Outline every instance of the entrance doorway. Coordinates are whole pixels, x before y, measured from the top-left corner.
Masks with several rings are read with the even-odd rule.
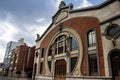
[[[111,63],[112,77],[113,79],[111,80],[120,80],[120,52],[118,51],[113,51],[111,55],[110,56]]]
[[[55,73],[54,80],[66,80],[66,62],[63,58],[62,60],[57,60],[55,63]]]

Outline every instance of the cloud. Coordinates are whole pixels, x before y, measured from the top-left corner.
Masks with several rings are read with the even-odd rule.
[[[56,5],[55,5],[57,9],[58,9],[60,2],[64,0],[56,0]]]
[[[18,39],[23,38],[24,38],[25,42],[28,46],[32,46],[35,45],[36,34],[38,34],[42,35],[49,25],[50,25],[51,21],[48,22],[44,17],[40,18],[37,18],[33,20],[35,22],[33,23],[32,24],[28,22],[29,23],[22,24],[22,27],[19,27],[18,22],[15,21],[16,17],[16,16],[10,13],[8,13],[10,14],[6,13],[4,21],[3,19],[0,19],[0,26],[1,24],[0,31],[0,62],[4,61],[3,60],[4,55],[7,43],[10,41],[16,41],[16,43]]]
[[[60,2],[65,0],[49,0],[51,1],[46,3],[49,4],[56,10],[54,11],[58,10]]]
[[[29,0],[15,1],[17,0],[8,1],[2,0],[0,4],[0,26],[1,24],[0,31],[0,44],[1,46],[0,51],[3,51],[0,54],[0,55],[4,55],[5,54],[5,50],[6,46],[9,41],[16,41],[21,38],[24,38],[25,42],[28,46],[32,46],[35,45],[36,34],[38,34],[42,35],[46,29],[47,29],[50,24],[52,20],[51,18],[55,13],[56,12],[59,5],[59,3],[63,0]],[[0,56],[0,58],[3,58],[3,56]],[[1,63],[1,59],[0,61]],[[8,3],[10,4],[7,4]]]
[[[36,34],[38,34],[42,35],[46,29],[47,29],[50,24],[52,20],[52,16],[57,12],[60,2],[63,1],[63,0],[11,0],[5,1],[7,0],[1,0],[0,5],[0,53],[0,59],[2,59],[3,59],[4,51],[6,47],[7,42],[12,41],[16,41],[22,37],[28,45],[35,45]],[[74,5],[77,5],[77,7],[84,7],[92,5],[92,3],[91,3],[86,0],[64,0],[66,2],[71,3],[70,1],[75,2]],[[102,0],[98,0],[100,1]],[[1,60],[0,61],[1,63]]]
[[[50,24],[51,21],[47,22],[45,18],[39,18],[34,20],[36,21],[40,24],[35,23],[33,24],[24,24],[23,27],[17,27],[18,32],[15,36],[14,34],[14,39],[18,39],[22,37],[24,38],[25,42],[26,43],[30,46],[36,45],[35,44],[36,34],[42,35],[46,29],[47,29]]]
[[[17,30],[14,26],[14,25],[9,22],[0,22],[1,27],[2,26],[0,30],[0,32],[2,32],[0,35],[0,39],[8,42],[8,41],[13,40],[14,40],[13,37],[15,33],[16,35],[17,31]]]
[[[38,18],[34,20],[38,23],[40,23],[45,21],[45,18]]]
[[[34,33],[35,34],[40,34],[40,36],[43,34],[50,24],[52,22],[48,22],[50,23],[47,23],[43,25],[37,25],[39,26],[34,28],[36,29]]]
[[[12,40],[14,40],[14,35],[17,34],[17,30],[16,26],[12,23],[14,21],[13,17],[14,17],[12,14],[8,13],[7,14],[3,14],[5,15],[5,19],[1,20],[3,19],[0,19],[0,27],[1,25],[0,30],[0,62],[4,61],[3,60],[4,55],[7,43],[8,42]]]
[[[55,1],[51,0],[50,0],[52,5],[55,6],[55,9],[58,10],[60,2],[63,1],[67,3],[67,5],[71,3],[73,3],[75,8],[81,8],[91,6],[93,5],[90,1],[86,0],[53,0]]]
[[[13,36],[17,33],[17,30],[16,26],[12,23],[13,19],[11,15],[12,14],[8,14],[6,19],[4,21],[0,20],[1,29],[0,30],[0,40],[3,40],[7,42],[11,40],[14,40]]]
[[[86,7],[94,5],[87,0],[79,0],[79,2],[80,2],[79,6],[76,8],[81,8]],[[75,0],[77,1],[78,1],[78,0]]]

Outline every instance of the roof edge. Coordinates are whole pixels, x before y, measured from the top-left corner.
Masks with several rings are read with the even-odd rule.
[[[86,11],[93,10],[100,9],[112,3],[112,2],[119,1],[120,1],[120,0],[108,0],[104,2],[99,5],[89,7],[77,9],[71,9],[69,13],[79,12],[82,11]],[[54,23],[52,19],[52,23],[50,25],[41,36],[36,39],[35,42],[37,42],[42,39],[42,38],[51,27]],[[58,10],[52,18],[53,19],[59,12],[60,11],[63,9],[70,8],[68,7],[72,7],[74,6],[70,4],[70,5],[64,7]],[[104,24],[106,22],[102,22],[99,24]]]
[[[45,34],[51,27],[53,25],[53,21],[50,25],[41,36],[36,39],[35,42],[38,42],[40,39],[41,41],[41,39]]]
[[[108,0],[98,5],[94,6],[86,7],[84,8],[74,9],[69,12],[71,13],[84,11],[95,10],[100,9],[116,1],[120,1],[120,0]]]

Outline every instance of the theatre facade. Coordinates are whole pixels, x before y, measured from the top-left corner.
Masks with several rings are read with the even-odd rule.
[[[48,28],[42,36],[37,35],[36,44],[36,48],[34,61],[33,78],[33,79],[38,80],[120,80],[120,0],[107,0],[101,4],[96,6],[89,7],[77,9],[73,9],[73,4],[66,5],[66,3],[62,1],[60,5],[59,4],[59,9],[52,19],[52,22]]]

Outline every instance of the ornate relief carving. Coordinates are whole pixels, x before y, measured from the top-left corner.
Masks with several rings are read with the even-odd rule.
[[[59,5],[59,9],[65,7],[66,5],[67,4],[63,1],[61,1],[61,3]]]
[[[58,15],[56,18],[56,23],[66,18],[67,18],[68,14],[68,12],[67,11],[63,11],[59,14]]]
[[[73,74],[74,76],[78,76],[79,74],[79,68],[77,68],[74,72]]]

